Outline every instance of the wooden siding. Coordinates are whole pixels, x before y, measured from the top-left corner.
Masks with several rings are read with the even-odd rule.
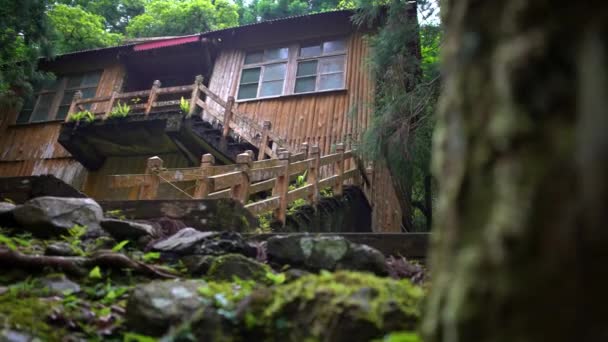
[[[361,137],[371,120],[371,106],[373,99],[374,83],[368,68],[365,64],[370,48],[362,32],[353,32],[348,39],[345,90],[299,95],[295,95],[266,99],[241,101],[237,103],[237,111],[250,117],[260,124],[265,120],[271,121],[273,131],[285,139],[288,145],[295,150],[302,143],[319,144],[322,155],[332,153],[336,143],[343,142],[349,150]],[[400,231],[400,210],[388,171],[384,167],[378,166],[374,179],[374,196],[372,202],[374,209],[374,231]],[[244,59],[244,50],[228,48],[219,52],[209,84],[209,89],[224,99],[236,94],[240,73]],[[220,110],[213,101],[208,100],[208,104]]]

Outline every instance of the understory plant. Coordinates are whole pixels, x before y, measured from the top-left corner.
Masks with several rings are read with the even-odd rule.
[[[180,109],[184,114],[189,115],[190,111],[190,102],[183,97],[181,97],[180,102]]]
[[[80,112],[70,114],[68,121],[71,122],[92,122],[96,119],[93,113],[87,110],[83,110],[85,111],[78,111]]]
[[[109,118],[123,118],[127,117],[131,110],[131,107],[127,104],[126,103],[122,104],[119,100],[117,104],[114,108],[113,108],[109,115]]]

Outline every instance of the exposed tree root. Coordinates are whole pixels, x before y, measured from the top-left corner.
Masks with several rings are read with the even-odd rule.
[[[35,269],[41,269],[48,267],[59,269],[64,272],[73,274],[82,275],[86,274],[88,270],[96,266],[115,268],[128,268],[147,276],[158,278],[177,278],[178,276],[160,268],[136,261],[123,254],[107,251],[100,251],[88,257],[64,257],[60,256],[28,255],[5,248],[0,248],[0,265],[4,267]]]

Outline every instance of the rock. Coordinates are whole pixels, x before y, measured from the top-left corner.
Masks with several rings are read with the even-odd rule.
[[[46,248],[44,254],[48,256],[77,256],[78,254],[71,246],[69,243],[65,242],[56,242],[49,244]]]
[[[23,342],[40,341],[39,339],[35,338],[28,334],[20,331],[13,330],[7,329],[3,329],[5,330],[0,330],[0,341],[5,342]]]
[[[266,282],[266,273],[272,271],[268,266],[246,257],[240,254],[227,254],[213,259],[206,276],[217,281],[232,281],[234,277],[244,280],[254,280],[260,282]]]
[[[17,225],[16,221],[14,220],[13,211],[16,207],[14,204],[6,202],[0,202],[0,227],[13,227]]]
[[[152,246],[152,250],[163,252],[169,252],[183,255],[190,254],[194,254],[196,248],[199,243],[205,239],[218,234],[215,232],[201,232],[189,227],[183,229],[166,239],[158,242]]]
[[[79,293],[81,290],[80,285],[72,281],[62,274],[54,276],[48,276],[41,280],[42,284],[50,289],[53,294],[60,295],[67,293],[65,292],[74,293]]]
[[[127,327],[139,333],[152,336],[159,336],[165,333],[170,326],[177,324],[194,314],[197,309],[204,307],[205,303],[204,299],[198,294],[198,288],[207,284],[201,280],[185,280],[183,281],[158,281],[136,286],[132,291],[129,297],[126,309],[126,319]]]
[[[256,256],[256,249],[245,241],[239,233],[233,232],[201,232],[191,228],[184,228],[168,238],[157,243],[152,246],[152,250],[163,252],[169,252],[181,255],[222,255],[234,253],[242,254],[248,256]]]
[[[59,236],[68,232],[66,231],[76,225],[87,226],[87,236],[92,237],[99,236],[102,232],[99,224],[104,215],[101,208],[94,200],[87,198],[67,198],[46,196],[35,198],[18,207],[13,210],[13,214],[15,219],[24,229],[36,235],[45,237],[52,236]]]
[[[388,275],[388,269],[385,257],[380,251],[366,245],[356,244],[351,243],[347,254],[340,260],[336,266],[336,269],[363,271],[371,272],[381,276]]]
[[[345,269],[372,272],[382,276],[388,274],[384,256],[378,251],[368,246],[351,243],[343,237],[333,236],[291,235],[271,237],[267,242],[267,253],[269,261],[281,264],[288,264],[297,267],[302,267],[311,271]]]
[[[129,240],[137,240],[142,237],[156,235],[156,231],[153,226],[148,224],[132,221],[108,218],[105,218],[100,223],[104,231],[105,231],[118,241]]]
[[[202,276],[206,275],[210,268],[213,262],[216,258],[215,256],[205,255],[190,255],[182,258],[181,260],[187,268],[188,272],[191,276]]]

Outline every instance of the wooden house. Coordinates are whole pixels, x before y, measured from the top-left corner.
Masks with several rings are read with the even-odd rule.
[[[5,111],[0,126],[0,177],[52,174],[96,199],[134,199],[136,191],[109,187],[108,175],[144,173],[148,157],[161,156],[165,167],[191,167],[199,165],[202,154],[211,152],[220,163],[235,163],[235,155],[251,148],[259,158],[276,157],[277,147],[297,152],[302,143],[319,146],[321,155],[332,153],[337,143],[344,143],[347,149],[354,148],[371,121],[371,106],[374,96],[374,83],[366,63],[370,50],[366,37],[370,32],[358,28],[350,22],[351,11],[336,11],[310,15],[293,17],[181,37],[170,37],[136,41],[121,46],[68,53],[40,64],[41,69],[51,71],[57,76],[55,81],[41,86],[20,113]],[[370,194],[374,231],[400,231],[401,214],[389,173],[382,165],[374,165],[372,178],[373,190]],[[84,109],[104,120],[86,125],[65,120],[69,114]],[[218,128],[215,118],[239,113],[234,125],[218,129],[231,135],[228,141],[216,137]],[[180,192],[192,192],[192,186],[180,185],[180,190],[165,183],[159,187],[159,197],[180,198]],[[112,119],[112,109],[119,103],[129,105],[134,115],[128,120]],[[190,95],[201,90],[201,97],[196,100]],[[191,116],[184,118],[184,101]],[[261,135],[268,143],[260,149]]]

